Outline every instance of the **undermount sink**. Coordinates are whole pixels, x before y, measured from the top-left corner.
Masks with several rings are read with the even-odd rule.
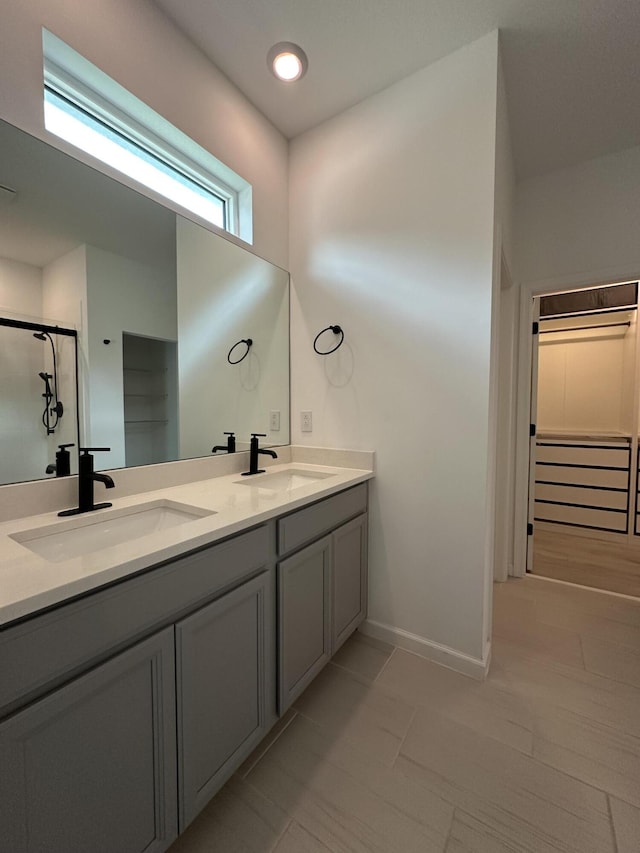
[[[271,473],[259,474],[249,476],[235,482],[235,483],[276,491],[289,491],[306,486],[333,476],[335,474],[314,472],[300,469],[289,469],[291,470]]]
[[[71,522],[65,521],[9,535],[12,539],[50,562],[59,562],[92,553],[197,520],[215,514],[214,512],[168,500],[159,500],[127,508],[100,511],[77,517]]]

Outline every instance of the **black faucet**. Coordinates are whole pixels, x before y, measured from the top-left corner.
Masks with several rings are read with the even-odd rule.
[[[234,432],[223,432],[224,435],[228,436],[227,442],[227,446],[214,446],[211,452],[215,454],[219,451],[223,451],[226,450],[228,454],[234,453],[236,450],[236,441]]]
[[[108,474],[94,472],[92,452],[109,452],[110,448],[79,448],[80,452],[78,463],[78,508],[62,511],[57,514],[62,517],[79,514],[112,506],[110,502],[94,503],[93,488],[95,481],[102,482],[107,489],[114,488],[114,481]]]
[[[277,458],[277,453],[271,449],[259,448],[259,437],[266,437],[266,434],[252,434],[250,445],[250,468],[248,472],[243,472],[243,476],[258,474],[264,472],[264,469],[258,469],[258,455],[261,454],[269,455],[273,458]]]
[[[56,477],[69,476],[71,472],[70,465],[70,454],[67,448],[75,446],[72,442],[65,444],[60,444],[56,456],[56,462],[46,466],[46,473],[49,474],[56,473]]]

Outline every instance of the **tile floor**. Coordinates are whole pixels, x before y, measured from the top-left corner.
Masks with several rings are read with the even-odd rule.
[[[578,531],[559,526],[552,530],[535,528],[533,545],[533,574],[633,596],[640,596],[640,542],[628,543],[626,536],[621,536],[619,541],[593,539],[580,535]]]
[[[531,577],[495,586],[493,660],[489,677],[483,684],[432,664],[419,657],[355,634],[269,736],[169,852],[174,853],[453,853],[640,853],[640,603]]]

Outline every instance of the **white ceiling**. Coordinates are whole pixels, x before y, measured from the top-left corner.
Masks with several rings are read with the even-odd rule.
[[[496,28],[500,28],[517,174],[521,178],[640,144],[640,0],[314,0],[154,0],[178,26],[286,136],[291,138]],[[309,57],[309,72],[298,84],[280,84],[266,68],[266,53],[278,41],[292,41],[301,45]]]

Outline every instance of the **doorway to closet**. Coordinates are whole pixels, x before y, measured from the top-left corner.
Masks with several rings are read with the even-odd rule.
[[[534,326],[532,361],[532,421],[530,488],[530,517],[533,527],[526,569],[532,574],[640,597],[640,527],[638,434],[640,425],[640,349],[638,345],[638,282],[629,282],[534,298],[534,315],[540,318]]]

